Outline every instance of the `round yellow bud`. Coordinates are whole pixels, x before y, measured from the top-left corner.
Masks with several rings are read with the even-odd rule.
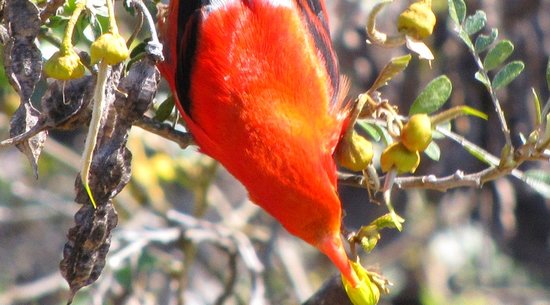
[[[106,64],[111,65],[117,64],[121,62],[129,57],[129,50],[126,45],[126,42],[123,37],[118,34],[109,33],[105,33],[92,43],[90,50],[91,63],[95,64],[103,60]]]
[[[44,65],[44,71],[48,77],[54,78],[60,80],[66,80],[75,79],[79,78],[83,76],[85,72],[85,68],[81,61],[79,57],[74,50],[70,49],[65,55],[64,52],[58,51],[49,58]]]
[[[354,287],[342,274],[342,280],[344,288],[351,302],[355,305],[377,304],[380,298],[380,287],[373,281],[369,275],[368,271],[363,268],[360,263],[356,262],[350,262],[352,268],[360,281],[358,285]]]
[[[420,157],[418,151],[409,151],[401,142],[397,142],[387,147],[383,152],[380,160],[382,172],[389,172],[393,167],[397,169],[398,173],[414,173],[420,162]]]
[[[416,114],[411,116],[409,121],[405,124],[401,132],[401,140],[404,145],[408,150],[413,151],[424,151],[428,146],[432,140],[432,131],[431,120],[427,114]]]
[[[407,35],[411,36],[416,39],[421,40],[431,35],[436,23],[436,17],[431,8],[431,4],[424,1],[412,3],[404,12],[399,15],[397,24],[399,32],[405,33]]]
[[[350,137],[344,137],[338,146],[335,152],[335,158],[338,164],[353,171],[360,171],[365,169],[371,163],[373,156],[373,148],[371,142],[353,131],[352,136]]]

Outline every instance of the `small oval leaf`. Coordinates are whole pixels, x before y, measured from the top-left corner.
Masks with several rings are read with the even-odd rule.
[[[495,28],[494,27],[489,35],[485,35],[483,34],[479,35],[475,41],[475,50],[478,54],[484,51],[495,41],[498,36],[498,29]]]
[[[484,74],[479,71],[477,71],[474,76],[476,80],[477,80],[483,84],[487,87],[491,86],[490,85],[490,81],[487,77],[486,74]]]
[[[540,126],[540,125],[542,122],[542,112],[541,103],[538,95],[535,89],[536,88],[531,87],[531,89],[533,96],[533,104],[535,111],[535,126]]]
[[[522,180],[540,194],[546,198],[550,198],[550,172],[541,170],[529,170],[524,173]]]
[[[460,29],[458,33],[459,38],[463,41],[470,50],[474,50],[474,46],[467,32],[466,32],[462,29]]]
[[[512,53],[514,49],[514,46],[512,42],[508,40],[501,41],[493,48],[488,52],[483,62],[484,67],[487,71],[492,70],[496,68],[504,62]]]
[[[410,108],[409,115],[424,113],[428,114],[438,110],[449,98],[452,90],[452,84],[448,77],[444,75],[442,75],[431,81],[418,96],[413,103]]]
[[[474,108],[467,106],[459,106],[462,113],[462,114],[467,115],[474,116],[480,118],[484,120],[488,120],[488,115]]]
[[[364,121],[357,121],[358,125],[376,142],[380,141],[382,136],[378,128],[377,128],[373,125]]]
[[[449,0],[448,2],[450,18],[451,17],[455,23],[459,25],[462,24],[465,18],[466,12],[466,6],[464,1],[462,0]]]
[[[439,145],[434,141],[432,141],[425,150],[424,152],[428,157],[434,161],[439,161],[441,153],[441,151]]]
[[[485,27],[487,20],[487,18],[485,12],[480,10],[477,10],[474,15],[471,15],[466,18],[464,22],[464,30],[470,35],[472,35],[478,32]]]
[[[402,72],[407,66],[412,57],[410,54],[408,54],[403,56],[392,58],[390,62],[384,67],[371,87],[368,91],[373,91],[387,84],[388,80],[389,81],[398,74]]]
[[[509,63],[498,72],[495,76],[493,80],[493,86],[495,90],[506,86],[518,76],[523,71],[524,67],[524,63],[520,61],[515,61]]]
[[[173,111],[175,106],[175,101],[172,95],[171,95],[159,105],[154,116],[155,120],[162,122],[169,118]]]

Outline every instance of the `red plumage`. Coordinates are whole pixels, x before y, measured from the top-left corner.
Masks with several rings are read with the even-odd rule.
[[[336,59],[329,38],[324,1],[288,0],[214,0],[208,4],[196,0],[180,2],[173,0],[168,18],[162,26],[167,60],[160,68],[177,97],[179,110],[200,149],[224,165],[247,189],[252,200],[276,218],[288,231],[318,248],[330,258],[350,282],[359,283],[350,265],[340,237],[341,207],[336,188],[336,168],[332,155],[339,139],[348,113],[341,94]]]

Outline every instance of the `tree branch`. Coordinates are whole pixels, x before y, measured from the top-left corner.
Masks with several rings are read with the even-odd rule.
[[[170,125],[165,123],[159,122],[151,118],[144,116],[142,119],[135,122],[134,125],[159,136],[176,143],[183,149],[184,149],[191,145],[195,145],[191,134],[183,132],[176,130]]]

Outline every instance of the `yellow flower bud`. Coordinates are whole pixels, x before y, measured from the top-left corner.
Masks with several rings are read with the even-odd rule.
[[[397,169],[398,173],[414,173],[420,162],[420,157],[418,151],[410,152],[401,142],[397,142],[387,147],[383,152],[380,160],[382,172],[389,172],[393,167]]]
[[[403,12],[398,16],[398,30],[418,40],[421,40],[431,35],[436,23],[436,17],[431,8],[431,1],[420,1],[412,4]]]
[[[409,121],[405,124],[401,132],[401,140],[404,145],[408,150],[413,151],[423,151],[427,148],[430,143],[432,139],[432,128],[431,121],[430,117],[426,114],[416,114],[411,116]]]
[[[102,60],[104,60],[106,64],[111,65],[117,64],[121,62],[129,57],[129,51],[126,45],[126,42],[123,37],[118,34],[106,33],[101,35],[97,40],[93,42],[90,49],[91,63],[95,64]]]
[[[344,137],[338,146],[335,153],[335,158],[340,165],[353,171],[360,171],[365,169],[371,163],[373,156],[373,148],[371,142],[353,131],[352,136],[350,137]]]
[[[374,305],[378,303],[380,296],[380,289],[371,279],[367,271],[362,267],[360,263],[355,262],[351,262],[352,267],[361,282],[358,286],[354,287],[348,282],[346,278],[342,276],[342,281],[346,292],[348,296],[354,305]]]
[[[48,77],[54,78],[60,80],[66,80],[75,79],[79,78],[83,76],[85,72],[85,68],[81,61],[79,57],[74,50],[70,49],[65,55],[64,52],[58,51],[51,56],[46,62],[44,66],[44,71]]]

